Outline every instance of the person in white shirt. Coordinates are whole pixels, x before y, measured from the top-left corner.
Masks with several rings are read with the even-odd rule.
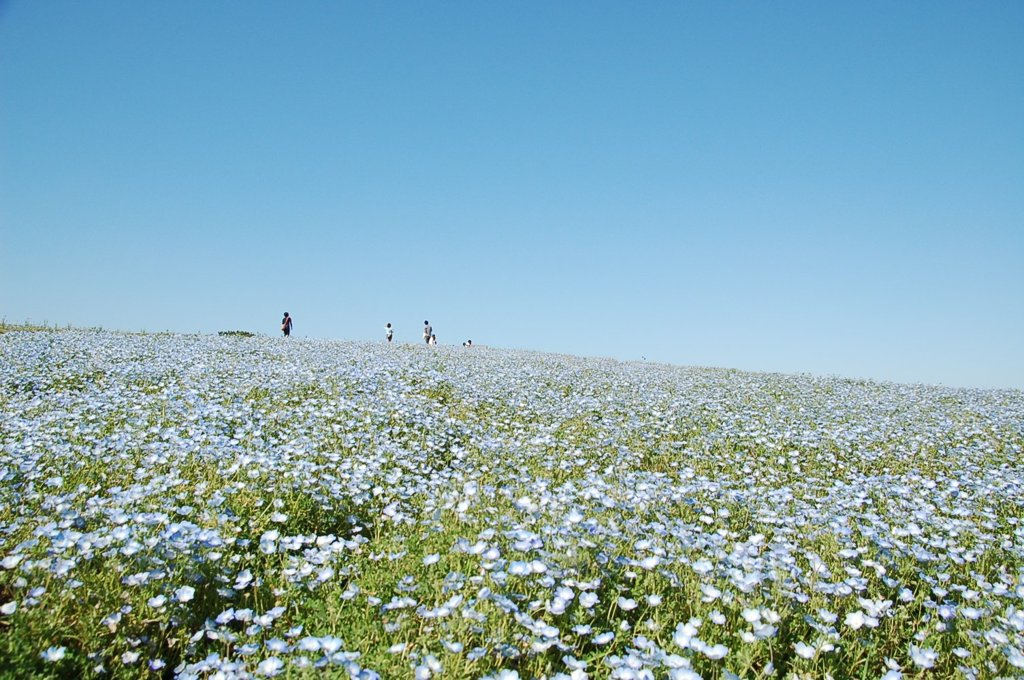
[[[386,323],[386,339],[388,343],[391,343],[393,339],[393,329],[391,323]]]
[[[431,337],[433,334],[432,328],[429,321],[425,320],[424,323],[423,336],[426,343],[430,345]]]

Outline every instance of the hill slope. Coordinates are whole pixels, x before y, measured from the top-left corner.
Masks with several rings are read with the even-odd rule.
[[[496,350],[256,338],[43,331],[0,334],[0,610],[2,674],[69,675],[105,670],[128,676],[173,670],[184,677],[271,675],[324,667],[343,677],[581,677],[880,676],[895,669],[986,677],[1019,674],[1024,666],[1024,469],[1024,393],[964,390],[629,363]]]

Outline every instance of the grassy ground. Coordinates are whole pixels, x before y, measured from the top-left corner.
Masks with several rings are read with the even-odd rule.
[[[483,349],[393,346],[231,335],[179,336],[13,327],[0,325],[0,559],[0,676],[239,676],[618,678],[667,677],[1015,677],[1023,671],[1024,479],[1024,395],[1016,391],[963,390],[581,359]]]

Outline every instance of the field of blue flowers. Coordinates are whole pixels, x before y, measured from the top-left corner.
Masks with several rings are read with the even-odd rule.
[[[998,678],[1024,675],[1024,393],[905,385],[612,361],[481,348],[373,344],[278,338],[39,330],[0,333],[0,677],[270,677],[559,679],[614,678]]]

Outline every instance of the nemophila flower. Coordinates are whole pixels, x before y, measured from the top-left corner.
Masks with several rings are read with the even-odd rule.
[[[815,647],[802,642],[798,642],[794,644],[794,649],[797,655],[805,659],[811,659],[815,657],[817,653],[817,649]]]
[[[456,641],[448,640],[442,640],[442,644],[446,650],[452,653],[457,654],[461,653],[464,649],[464,644],[460,642]]]
[[[108,628],[111,632],[115,632],[121,620],[123,615],[121,611],[117,611],[110,614],[103,618],[100,623]]]
[[[716,660],[724,658],[728,654],[729,650],[727,647],[721,644],[716,644],[712,646],[705,646],[700,650],[704,655],[711,659]]]
[[[249,586],[252,582],[254,578],[252,572],[248,569],[243,569],[237,576],[233,587],[237,590],[243,589]]]
[[[1009,644],[1009,637],[1001,630],[993,628],[987,631],[983,635],[984,639],[992,646],[999,646]]]
[[[526,512],[535,512],[539,509],[539,505],[529,497],[523,497],[516,500],[515,503],[516,507]]]
[[[834,623],[838,620],[838,615],[831,612],[820,608],[817,612],[819,618],[824,622],[829,624]]]
[[[176,601],[184,603],[192,600],[196,590],[190,586],[182,586],[174,591],[174,597]]]
[[[298,641],[296,648],[302,651],[309,652],[318,652],[321,648],[320,640],[317,638],[308,636]]]
[[[858,598],[858,602],[867,614],[872,617],[879,617],[883,615],[891,608],[893,604],[891,600],[874,600],[863,598]]]
[[[285,551],[294,551],[301,550],[304,544],[302,536],[285,536],[280,539],[279,549]],[[269,553],[277,552],[277,549],[272,549]],[[273,543],[268,543],[268,548],[273,546]]]
[[[265,642],[265,646],[271,651],[280,654],[286,653],[290,649],[290,645],[285,641],[278,638],[273,638]]]
[[[722,591],[710,584],[701,584],[700,588],[703,594],[702,601],[705,602],[711,602],[717,599],[722,595]]]
[[[588,664],[586,661],[578,659],[570,654],[567,654],[562,656],[562,661],[566,667],[573,671],[580,670],[586,670]]]
[[[855,611],[847,614],[844,620],[845,625],[855,630],[859,630],[860,628],[865,626],[870,627],[878,627],[878,620],[874,617],[868,616],[860,611]]]
[[[932,668],[938,658],[938,652],[929,648],[924,648],[913,645],[910,645],[909,652],[912,662],[917,666],[925,669]]]
[[[711,572],[714,568],[713,562],[704,558],[693,563],[692,566],[693,570],[699,575],[703,576]]]
[[[270,657],[260,662],[255,670],[256,674],[270,677],[278,675],[284,667],[284,662],[276,657]]]
[[[333,578],[335,574],[335,570],[331,566],[326,566],[316,571],[316,583],[323,583],[328,581]]]
[[[51,646],[39,655],[43,658],[43,660],[50,663],[56,662],[62,660],[65,656],[66,652],[66,648],[62,646]]]
[[[508,572],[509,573],[516,576],[525,576],[532,573],[529,563],[517,560],[510,563],[507,568]]]
[[[688,622],[678,624],[673,636],[673,642],[678,646],[684,649],[690,647],[691,643],[698,633],[701,625],[700,619],[692,618]]]
[[[7,615],[12,615],[17,609],[18,605],[18,601],[10,601],[0,606],[0,614]]]
[[[617,606],[624,611],[629,611],[635,609],[638,605],[636,600],[620,596],[616,601]]]
[[[561,600],[570,601],[575,597],[575,591],[570,588],[566,586],[559,586],[555,590],[555,597]]]
[[[702,676],[698,673],[690,668],[684,667],[678,667],[669,669],[669,676],[670,680],[703,680]]]
[[[503,669],[496,672],[482,677],[481,680],[520,680],[520,676],[517,670],[507,670]]]

